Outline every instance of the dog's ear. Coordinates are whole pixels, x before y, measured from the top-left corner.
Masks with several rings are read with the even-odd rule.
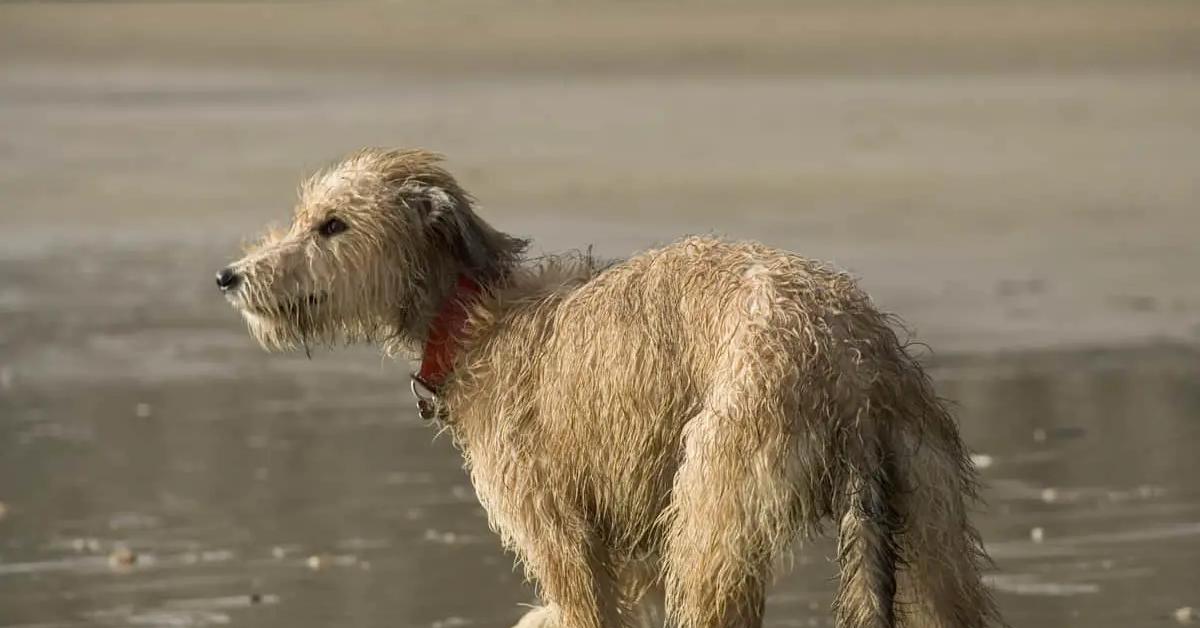
[[[430,234],[465,266],[481,277],[490,277],[498,273],[511,256],[510,247],[506,245],[508,238],[495,231],[473,212],[469,198],[462,192],[424,183],[409,183],[400,188],[403,202],[417,211]]]

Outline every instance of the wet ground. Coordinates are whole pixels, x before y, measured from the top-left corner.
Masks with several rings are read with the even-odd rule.
[[[515,618],[530,595],[491,536],[452,448],[414,415],[403,381],[404,366],[383,362],[369,351],[303,356],[263,356],[208,287],[184,288],[205,253],[171,247],[82,255],[76,249],[4,266],[4,315],[0,343],[10,360],[0,373],[0,491],[8,508],[0,526],[0,626],[293,626],[500,625]],[[932,360],[942,394],[953,400],[988,487],[978,521],[999,569],[988,577],[1014,626],[1150,626],[1196,598],[1200,537],[1200,456],[1200,354],[1178,345],[1160,345],[1120,350],[1037,351],[990,356],[952,354]],[[828,542],[800,552],[795,571],[781,581],[771,602],[770,625],[826,625],[833,573]],[[162,263],[158,273],[137,275],[113,286],[105,279],[147,258]]]
[[[1012,626],[1172,626],[1177,608],[1200,605],[1200,283],[1196,282],[1200,146],[1200,14],[1189,3],[1066,5],[1037,5],[929,5],[913,12],[823,6],[799,12],[769,3],[744,12],[718,4],[684,14],[559,7],[539,15],[412,15],[404,7],[376,8],[366,23],[330,9],[18,6],[0,12],[0,280],[0,627],[149,626],[506,626],[532,595],[490,534],[453,448],[415,417],[404,381],[408,365],[383,360],[368,349],[300,356],[263,355],[216,293],[211,276],[263,222],[284,219],[302,172],[360,144],[419,144],[442,150],[496,225],[534,237],[542,251],[595,245],[601,255],[619,255],[690,232],[759,239],[844,265],[936,351],[925,358],[957,414],[987,486],[977,520],[998,567],[988,578]],[[832,547],[825,541],[804,549],[769,601],[770,626],[828,626]],[[420,25],[448,21],[472,36],[447,42]],[[329,20],[344,20],[349,40],[322,37]]]

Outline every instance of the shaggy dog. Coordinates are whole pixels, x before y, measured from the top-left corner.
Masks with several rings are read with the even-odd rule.
[[[838,626],[974,628],[1000,621],[978,573],[986,558],[965,510],[974,493],[974,474],[952,420],[919,365],[908,355],[882,314],[849,276],[821,263],[758,244],[692,237],[612,265],[599,265],[583,254],[528,261],[523,255],[526,242],[497,231],[477,216],[473,201],[431,153],[418,150],[362,150],[305,182],[290,230],[270,234],[243,258],[220,272],[216,282],[264,348],[282,349],[365,340],[424,359],[413,385],[423,414],[445,425],[461,452],[491,524],[537,584],[545,606],[532,611],[521,624],[595,628],[634,624],[648,603],[661,598],[670,626],[760,626],[772,568],[795,540],[815,535],[827,521],[837,524],[840,585],[833,609]]]

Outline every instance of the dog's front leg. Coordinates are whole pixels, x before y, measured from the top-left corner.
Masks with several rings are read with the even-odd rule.
[[[528,572],[537,585],[545,606],[543,612],[532,617],[542,626],[558,626],[562,628],[615,628],[621,625],[619,610],[619,591],[607,557],[607,550],[591,531],[583,519],[573,513],[561,513],[552,508],[530,510],[522,523],[526,529],[519,551],[522,556]]]
[[[580,492],[563,468],[537,464],[546,454],[518,444],[510,447],[472,447],[468,444],[465,448],[473,484],[492,526],[500,535],[505,546],[516,553],[530,580],[537,586],[545,608],[534,609],[518,624],[523,628],[560,626],[564,628],[618,628],[621,624],[621,593],[617,582],[615,561],[611,560],[607,546],[579,505]],[[489,435],[475,437],[480,441],[490,441]]]

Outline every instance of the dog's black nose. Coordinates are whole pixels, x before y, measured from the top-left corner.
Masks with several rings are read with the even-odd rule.
[[[231,268],[224,268],[216,274],[216,283],[221,291],[228,291],[236,288],[241,283],[241,276]]]

